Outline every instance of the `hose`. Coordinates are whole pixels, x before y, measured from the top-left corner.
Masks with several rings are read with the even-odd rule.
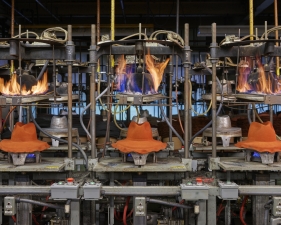
[[[60,209],[64,209],[64,206],[57,205],[43,202],[37,201],[31,199],[27,199],[17,198],[16,201],[18,203],[28,203],[36,205],[45,206],[51,208]]]
[[[38,76],[36,79],[37,81],[40,80],[44,73],[47,67],[50,60],[46,60],[45,63]]]
[[[127,211],[129,204],[130,200],[130,196],[128,196],[126,202],[125,207],[124,205],[123,218],[123,224],[126,225],[127,225],[127,220],[126,222],[127,214],[126,216],[127,212]]]
[[[165,120],[167,124],[173,132],[179,139],[182,143],[184,146],[184,141],[183,139],[177,132],[173,127],[167,118],[165,114],[164,110],[162,106],[160,106],[160,108],[162,115]]]
[[[86,110],[91,106],[91,103],[89,103],[82,111],[80,115],[80,123],[82,127],[90,139],[91,139],[91,135],[88,130],[85,126],[83,120],[83,115]],[[106,88],[106,89],[96,97],[96,101],[103,95],[107,92],[108,88],[110,88],[111,84],[107,87]]]
[[[244,225],[247,225],[245,221],[244,220],[243,216],[245,203],[247,202],[248,198],[248,196],[245,196],[244,198],[241,206],[239,215],[241,223]]]
[[[156,199],[146,198],[146,201],[152,203],[160,204],[170,206],[182,208],[187,209],[193,208],[193,207],[177,203],[164,201],[162,200]]]
[[[30,113],[32,120],[35,125],[40,131],[46,135],[51,138],[67,144],[68,142],[68,141],[54,136],[48,133],[41,128],[36,121],[33,115],[32,111],[32,107],[30,107]],[[86,165],[85,165],[88,170],[88,159],[86,154],[82,148],[77,144],[72,142],[72,145],[78,149],[81,153],[85,161]]]

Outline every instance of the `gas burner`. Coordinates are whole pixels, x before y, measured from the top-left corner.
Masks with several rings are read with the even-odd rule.
[[[163,99],[166,97],[160,93],[152,94],[143,95],[141,94],[136,94],[122,93],[118,93],[117,95],[116,93],[116,97],[119,101],[119,104],[127,104],[128,102],[136,104],[140,104],[148,102],[152,102]]]
[[[31,153],[8,153],[8,163],[12,163],[13,165],[18,166],[25,165],[25,163],[37,163],[41,162],[41,156],[40,152],[35,152]]]
[[[275,153],[263,152],[258,152],[251,150],[247,149],[245,152],[245,161],[248,162],[252,161],[253,162],[261,162],[263,164],[273,164],[274,162],[274,157]]]

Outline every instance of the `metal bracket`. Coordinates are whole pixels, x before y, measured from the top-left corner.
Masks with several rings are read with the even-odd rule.
[[[142,104],[142,96],[141,95],[139,96],[134,96],[133,99],[133,103],[134,105],[138,105]]]
[[[192,159],[188,158],[182,158],[182,164],[184,164],[187,170],[188,171],[192,171]]]
[[[127,104],[127,96],[120,96],[118,97],[119,99],[118,103],[121,104]]]
[[[281,104],[281,101],[280,96],[270,95],[266,95],[264,100],[264,104],[271,104],[269,105],[277,104]]]
[[[167,142],[167,145],[166,150],[174,150],[174,142]]]
[[[21,102],[22,98],[20,97],[12,97],[12,105],[17,105],[21,104]]]
[[[65,158],[64,160],[65,166],[65,170],[71,171],[75,170],[75,159],[73,158]]]
[[[218,157],[215,158],[211,157],[209,159],[209,170],[220,170],[219,164],[220,160],[220,158]]]
[[[93,158],[95,159],[88,159],[88,169],[89,171],[93,171],[95,167],[98,163],[98,158]]]

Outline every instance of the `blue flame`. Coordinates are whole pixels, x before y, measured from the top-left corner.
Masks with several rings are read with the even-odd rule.
[[[253,152],[253,155],[251,156],[256,157],[260,157],[260,154],[256,152]]]

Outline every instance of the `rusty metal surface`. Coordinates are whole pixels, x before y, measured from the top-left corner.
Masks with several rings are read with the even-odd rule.
[[[237,127],[230,127],[232,128],[217,129],[216,136],[219,137],[223,136],[236,137],[242,137],[242,133],[241,128]],[[203,136],[211,137],[213,136],[212,133],[212,128],[208,128],[203,132]]]
[[[6,98],[6,102],[7,104],[11,104],[13,103],[13,99],[20,99],[21,101],[21,103],[29,103],[45,100],[49,98],[51,96],[45,95],[29,95],[25,96],[7,96]]]
[[[226,157],[222,157],[221,159],[220,157],[220,162],[218,163],[221,168],[227,171],[257,171],[261,170],[272,171],[281,171],[281,162],[274,162],[274,163],[269,165],[263,164],[260,162],[246,162],[244,158]]]
[[[25,165],[19,166],[15,166],[12,164],[8,163],[8,161],[0,161],[0,171],[3,172],[56,172],[63,171],[63,169],[65,166],[64,162],[64,158],[52,157],[48,158],[42,158],[41,163],[26,163]]]
[[[158,159],[156,163],[148,162],[143,166],[137,166],[132,162],[123,162],[121,157],[117,158],[102,158],[95,166],[93,170],[97,172],[168,172],[166,171],[173,172],[184,172],[188,171],[185,164],[181,163],[181,158],[172,158]]]

